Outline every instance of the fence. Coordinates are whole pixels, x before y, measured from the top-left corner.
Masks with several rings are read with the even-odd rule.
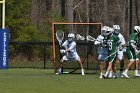
[[[34,68],[49,69],[53,69],[53,65],[52,48],[52,42],[10,42],[9,45],[9,68]],[[87,70],[97,70],[98,68],[98,63],[96,59],[97,57],[96,50],[97,47],[95,46],[90,42],[85,43],[81,42],[79,43],[78,41],[77,46],[77,47],[82,45],[87,46],[88,46],[88,50],[84,57],[81,58],[84,62],[85,60],[84,67]],[[73,63],[64,63],[65,69],[74,69],[70,71],[77,69],[78,65],[72,62]],[[56,57],[57,61],[56,59],[57,66],[59,63],[59,54],[58,53]],[[128,62],[127,57],[125,57],[125,65]],[[119,69],[119,65],[117,65],[117,69]],[[56,42],[56,46],[58,45]],[[81,54],[80,52],[79,55]],[[140,48],[140,45],[139,46]]]

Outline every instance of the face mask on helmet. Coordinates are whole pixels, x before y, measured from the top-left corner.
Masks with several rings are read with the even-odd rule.
[[[106,37],[111,35],[111,32],[109,31],[105,31],[103,35]]]
[[[134,31],[138,33],[139,35],[140,33],[140,26],[134,26]]]
[[[120,31],[119,29],[115,29],[114,32],[115,35],[117,35],[121,32]]]
[[[71,37],[68,37],[68,42],[70,43],[74,41],[75,40]]]

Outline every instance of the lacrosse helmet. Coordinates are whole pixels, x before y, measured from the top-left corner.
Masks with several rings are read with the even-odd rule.
[[[114,29],[110,27],[108,27],[107,30],[104,31],[104,36],[110,36],[114,31]]]
[[[75,38],[75,35],[73,33],[69,33],[68,36],[68,38]]]
[[[68,41],[70,44],[73,40],[74,42],[75,35],[73,33],[69,33],[68,36]]]
[[[103,26],[101,29],[101,34],[104,35],[104,32],[110,27],[106,26]]]
[[[114,34],[118,35],[120,32],[120,26],[118,25],[113,25],[114,30]]]
[[[138,33],[140,33],[140,26],[134,26],[134,30]]]

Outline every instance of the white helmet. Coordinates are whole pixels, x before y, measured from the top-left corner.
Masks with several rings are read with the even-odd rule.
[[[134,26],[134,30],[138,32],[136,33],[140,33],[140,26]]]
[[[107,36],[111,35],[114,31],[114,29],[110,27],[108,27],[106,31],[105,29],[104,35]]]
[[[104,26],[102,27],[101,28],[101,34],[104,35],[105,31],[110,27],[108,26]]]
[[[103,31],[104,30],[106,30],[110,27],[106,26],[104,26],[100,29]]]
[[[120,30],[120,26],[118,25],[113,25],[113,28],[116,29]]]
[[[70,33],[69,32],[68,37],[70,37],[74,39],[75,37],[76,36],[72,33]]]

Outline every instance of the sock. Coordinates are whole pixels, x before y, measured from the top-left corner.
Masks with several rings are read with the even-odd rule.
[[[109,72],[110,71],[106,71],[105,76],[106,78],[108,76]]]
[[[112,71],[110,71],[109,75],[113,76],[112,75]]]
[[[138,74],[138,70],[135,70],[135,74]]]
[[[114,76],[117,76],[117,74],[118,73],[114,72]]]
[[[58,71],[61,72],[61,68],[60,67]]]
[[[100,75],[102,76],[103,74],[101,71]]]
[[[81,69],[82,74],[84,74],[84,69]]]
[[[128,69],[127,68],[124,72],[124,73],[128,73]]]

